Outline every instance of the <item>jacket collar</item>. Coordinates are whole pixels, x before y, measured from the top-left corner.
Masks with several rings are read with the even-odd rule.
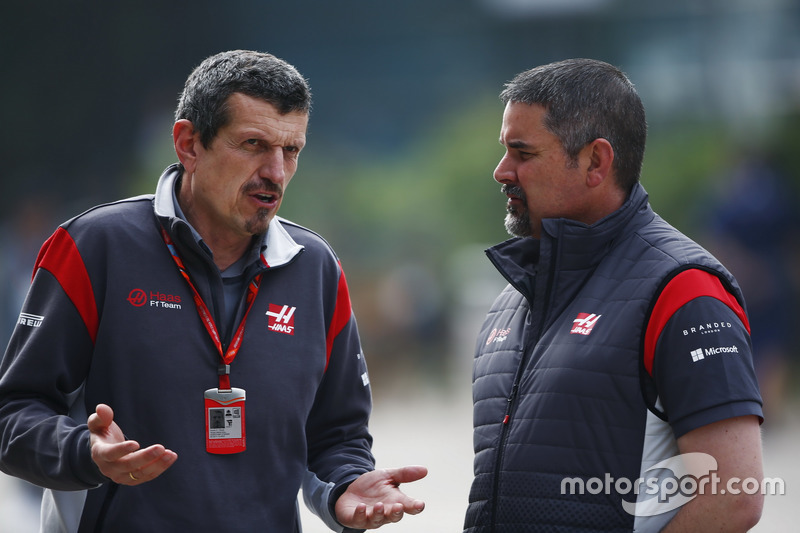
[[[185,245],[191,241],[195,241],[197,234],[191,226],[177,215],[173,198],[173,193],[177,180],[182,176],[179,164],[173,164],[163,172],[158,182],[153,202],[155,214],[172,239]],[[281,221],[286,220],[276,216],[270,223],[268,230],[262,237],[260,259],[264,266],[272,268],[288,264],[305,248],[296,242],[289,234]]]

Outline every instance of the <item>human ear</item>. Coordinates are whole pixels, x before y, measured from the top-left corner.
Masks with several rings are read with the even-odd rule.
[[[584,148],[588,151],[589,161],[586,173],[587,186],[594,187],[601,185],[604,181],[612,176],[612,165],[614,158],[614,151],[609,141],[603,138],[597,138]]]
[[[173,138],[176,155],[186,171],[191,174],[194,170],[197,156],[197,144],[199,140],[192,123],[189,120],[183,119],[176,121],[173,127]]]

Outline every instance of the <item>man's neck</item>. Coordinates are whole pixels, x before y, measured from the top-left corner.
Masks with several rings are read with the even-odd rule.
[[[238,261],[249,250],[252,243],[252,235],[234,235],[218,228],[201,217],[197,215],[190,198],[185,198],[180,182],[176,191],[177,203],[184,218],[197,233],[207,248],[211,251],[213,260],[218,269],[222,272]]]
[[[204,238],[203,240],[212,252],[213,256],[213,260],[220,272],[224,271],[244,256],[248,251],[252,242],[252,238],[244,242],[237,244],[215,244]]]

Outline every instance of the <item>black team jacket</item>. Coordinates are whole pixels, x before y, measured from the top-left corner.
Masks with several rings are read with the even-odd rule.
[[[182,278],[161,234],[167,230],[193,282],[218,325],[222,321],[223,287],[219,272],[186,223],[175,216],[173,189],[180,172],[174,165],[163,173],[155,195],[141,196],[93,208],[60,226],[39,253],[30,290],[0,369],[0,465],[4,472],[45,487],[45,530],[101,531],[294,532],[298,523],[296,497],[307,468],[335,490],[374,467],[368,423],[371,404],[369,381],[342,267],[330,246],[318,234],[276,217],[244,271],[247,283],[262,273],[259,290],[246,322],[241,348],[230,368],[231,386],[245,389],[246,452],[227,455],[209,454],[205,448],[204,391],[218,386],[219,353],[201,322],[189,284]],[[177,462],[157,479],[139,486],[119,486],[102,476],[90,457],[86,418],[99,402],[110,405],[126,437],[145,447],[159,442],[179,455]],[[239,324],[246,307],[243,295],[234,324]],[[223,344],[229,343],[231,332],[223,333]]]

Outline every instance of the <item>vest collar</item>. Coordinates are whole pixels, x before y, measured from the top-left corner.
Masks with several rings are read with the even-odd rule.
[[[648,203],[648,194],[638,182],[625,202],[619,209],[591,225],[568,219],[543,219],[542,224],[542,236],[540,240],[529,238],[513,238],[488,249],[486,253],[504,277],[530,300],[534,292],[535,276],[541,272],[562,272],[591,271],[602,259],[615,242],[651,220],[655,215]]]

